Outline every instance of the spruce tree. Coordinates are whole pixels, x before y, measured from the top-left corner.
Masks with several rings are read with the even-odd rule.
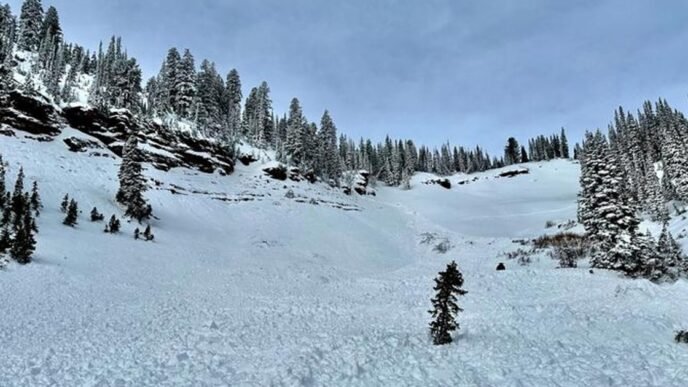
[[[517,140],[511,136],[507,142],[504,152],[504,161],[506,165],[510,165],[520,163],[521,160],[520,147]]]
[[[66,213],[68,208],[70,199],[68,193],[67,195],[66,193],[61,202],[60,208],[61,212]]]
[[[30,263],[36,246],[36,241],[33,232],[34,222],[29,208],[26,208],[22,215],[22,220],[19,226],[15,231],[9,254],[20,264],[26,264]]]
[[[147,188],[145,177],[143,176],[141,164],[137,160],[137,151],[138,142],[135,134],[131,134],[128,139],[123,150],[122,161],[118,175],[120,184],[116,197],[118,202],[126,207],[125,215],[134,218],[140,222],[144,219],[148,219],[152,213],[152,208],[147,202],[143,195]]]
[[[464,282],[463,277],[457,267],[456,262],[449,264],[444,272],[440,272],[438,276],[435,280],[436,284],[434,288],[436,295],[432,300],[433,310],[429,311],[434,320],[430,323],[430,333],[433,340],[433,344],[438,345],[448,344],[452,342],[451,332],[459,329],[459,325],[456,319],[458,313],[464,311],[457,304],[457,296],[465,295],[467,292],[461,288]]]
[[[675,280],[680,276],[686,274],[687,264],[681,247],[676,241],[669,231],[666,222],[664,225],[657,244],[657,250],[659,258],[657,271],[659,275],[657,279]]]
[[[134,239],[137,240],[140,238],[140,231],[138,227],[136,229],[135,227],[134,234]]]
[[[110,219],[108,223],[105,227],[105,232],[112,233],[114,234],[119,233],[121,225],[119,219],[113,214]]]
[[[98,211],[96,207],[93,207],[93,208],[90,213],[90,216],[91,222],[98,222],[104,220],[104,215]]]
[[[11,206],[12,220],[15,231],[18,229],[21,222],[22,222],[25,210],[28,210],[29,203],[25,201],[25,196],[23,191],[24,185],[24,175],[23,168],[20,168],[15,184],[13,193],[11,199]]]
[[[39,192],[38,191],[38,185],[36,181],[34,181],[32,187],[32,189],[30,199],[30,206],[31,208],[34,212],[36,216],[40,216],[40,211],[43,207]]]
[[[19,49],[29,51],[37,51],[43,37],[41,34],[43,27],[43,8],[40,0],[25,0],[22,6],[19,21],[19,36],[18,43]]]
[[[143,236],[146,241],[150,241],[154,239],[154,235],[152,233],[151,227],[149,223],[145,229],[143,233]]]
[[[73,199],[72,199],[69,204],[66,216],[64,220],[63,219],[63,224],[72,227],[76,225],[77,224],[78,216],[78,206],[77,202]]]
[[[291,102],[287,124],[287,137],[285,145],[285,150],[287,158],[290,162],[297,166],[301,166],[305,159],[305,155],[306,153],[304,141],[306,133],[306,126],[307,124],[302,111],[299,100],[297,98],[293,98]]]
[[[236,69],[232,69],[227,76],[226,85],[226,91],[228,103],[227,132],[221,137],[225,142],[232,138],[236,137],[239,132],[241,123],[241,103],[243,99],[241,87],[241,83],[238,71]]]

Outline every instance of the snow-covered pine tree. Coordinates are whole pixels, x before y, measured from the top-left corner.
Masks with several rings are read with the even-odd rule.
[[[339,159],[337,144],[337,129],[328,111],[326,110],[321,119],[319,138],[320,147],[319,152],[319,165],[321,170],[321,174],[326,180],[331,180],[337,185],[341,176],[341,163]]]
[[[654,280],[675,280],[681,276],[686,274],[687,264],[681,247],[676,241],[669,231],[665,222],[657,244],[658,259],[659,259],[655,272]]]
[[[236,69],[232,69],[227,76],[226,84],[226,93],[228,102],[227,131],[220,137],[225,141],[226,141],[237,136],[239,132],[241,123],[241,105],[243,98],[239,73]]]
[[[73,199],[72,199],[69,204],[66,215],[63,221],[63,224],[67,226],[73,227],[74,226],[78,223],[78,206],[77,202]]]
[[[25,0],[22,5],[19,21],[19,32],[18,43],[19,49],[23,50],[36,52],[40,45],[41,40],[43,37],[41,34],[43,27],[43,19],[44,11],[40,0]]]
[[[433,309],[428,312],[432,315],[433,320],[430,324],[430,334],[433,340],[433,344],[438,345],[448,344],[452,342],[451,332],[461,328],[456,320],[458,313],[464,310],[457,305],[457,296],[464,296],[467,292],[461,288],[464,282],[462,274],[458,269],[456,263],[452,261],[447,267],[445,271],[439,273],[435,281],[436,284],[434,288],[436,295],[432,300]]]
[[[178,70],[180,66],[181,58],[178,50],[174,47],[169,49],[168,53],[160,71],[158,78],[159,102],[160,103],[159,110],[161,111],[174,111],[177,98],[177,91],[176,87],[178,80]]]
[[[8,3],[4,6],[0,6],[0,66],[2,66],[10,60],[12,53],[15,37],[16,22]],[[0,79],[0,81],[4,81],[4,79]],[[3,73],[7,73],[5,70]]]
[[[140,222],[144,219],[148,219],[152,214],[152,208],[147,202],[143,195],[147,188],[146,182],[142,172],[142,167],[137,157],[138,153],[138,141],[135,133],[129,135],[122,154],[122,161],[118,175],[120,186],[116,196],[118,202],[126,207],[125,215],[134,218]]]
[[[172,88],[173,92],[169,93],[175,97],[172,101],[174,110],[182,118],[192,118],[192,108],[196,93],[196,70],[194,57],[187,48],[178,64],[176,71],[176,76]]]
[[[655,170],[654,165],[650,159],[648,159],[645,164],[644,187],[642,191],[644,194],[643,201],[646,212],[647,211],[653,221],[664,222],[669,220],[669,213],[666,206],[665,199],[660,181]]]
[[[598,130],[595,134],[587,133],[584,145],[584,161],[581,166],[581,184],[583,188],[580,203],[580,217],[588,235],[600,244],[601,248],[591,259],[591,265],[596,268],[610,269],[622,271],[629,275],[634,276],[640,275],[650,254],[643,250],[641,241],[636,233],[639,222],[634,213],[633,209],[628,202],[628,198],[623,192],[623,181],[608,144],[603,134]]]
[[[664,163],[665,177],[670,179],[679,199],[688,201],[688,156],[685,145],[681,139],[681,133],[688,131],[688,127],[684,121],[671,115],[670,111],[664,113],[664,117],[660,131],[662,139],[661,144],[662,159]]]
[[[307,123],[305,119],[298,98],[293,98],[291,102],[287,124],[287,139],[285,144],[285,148],[287,159],[293,164],[299,166],[305,161],[306,151],[304,141]]]

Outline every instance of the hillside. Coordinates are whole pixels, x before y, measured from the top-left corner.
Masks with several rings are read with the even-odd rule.
[[[377,196],[348,196],[321,183],[275,181],[264,176],[262,161],[246,166],[238,163],[233,175],[207,174],[183,167],[165,172],[146,164],[146,176],[158,183],[147,194],[157,217],[152,223],[155,242],[135,241],[131,236],[136,223],[124,223],[120,236],[102,233],[103,224],[88,222],[87,213],[94,205],[106,215],[122,213],[114,201],[120,159],[105,148],[106,158],[68,151],[61,140],[70,136],[96,140],[73,129],[65,129],[54,142],[39,142],[19,137],[0,137],[0,152],[9,164],[8,182],[12,182],[21,163],[29,181],[38,180],[45,208],[39,220],[38,248],[32,265],[11,265],[0,274],[3,307],[0,316],[0,385],[555,385],[682,386],[688,378],[686,348],[672,342],[673,332],[688,322],[688,283],[684,280],[662,286],[598,270],[591,274],[583,261],[578,269],[561,269],[543,252],[525,267],[502,255],[517,248],[514,238],[532,238],[553,230],[544,228],[547,221],[562,223],[575,218],[579,165],[564,160],[525,164],[531,173],[510,178],[495,178],[502,170],[451,177],[452,189],[422,184],[435,176],[416,174],[410,191],[377,186]],[[450,260],[457,260],[466,280],[458,339],[450,346],[432,347],[427,336],[432,279]],[[59,203],[66,192],[78,200],[82,213],[76,229],[63,226]],[[452,248],[442,255],[432,247],[443,242]],[[507,271],[494,271],[498,262],[506,262]],[[683,225],[677,220],[672,227],[678,232]],[[291,188],[296,198],[284,197]]]

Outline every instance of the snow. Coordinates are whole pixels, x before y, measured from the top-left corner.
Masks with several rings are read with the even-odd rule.
[[[575,218],[579,165],[566,161],[530,163],[530,174],[508,178],[494,178],[501,171],[451,177],[452,189],[422,184],[429,176],[415,175],[410,192],[378,185],[376,197],[347,196],[322,184],[273,181],[262,175],[265,164],[239,165],[232,176],[209,175],[179,168],[166,173],[147,166],[146,175],[163,183],[147,193],[157,218],[152,222],[155,243],[135,241],[131,235],[138,224],[123,222],[122,235],[109,235],[86,217],[94,205],[106,216],[123,213],[114,202],[119,160],[68,152],[61,140],[40,143],[20,138],[0,137],[0,152],[10,164],[7,183],[11,186],[21,163],[28,181],[38,180],[44,204],[35,262],[23,267],[13,264],[0,273],[0,385],[147,385],[462,386],[684,386],[688,376],[688,346],[673,343],[674,330],[688,329],[688,283],[683,280],[662,286],[597,270],[591,275],[584,264],[578,269],[556,269],[556,262],[542,255],[523,268],[501,254],[519,248],[511,239],[542,236],[547,221],[562,223]],[[427,336],[433,277],[454,259],[464,274],[467,295],[461,299],[460,330],[453,345],[434,347]],[[82,214],[75,230],[62,225],[59,203],[66,192],[78,201]],[[421,242],[429,232],[453,247],[442,255]],[[688,224],[678,218],[671,225],[677,235]],[[455,183],[476,176],[479,180],[462,186]],[[507,271],[494,271],[498,262],[506,262]],[[285,199],[286,190],[294,190],[296,199]],[[348,212],[334,205],[359,209]]]

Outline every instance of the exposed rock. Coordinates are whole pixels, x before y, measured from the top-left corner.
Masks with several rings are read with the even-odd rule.
[[[63,142],[66,144],[70,151],[75,152],[85,152],[89,149],[100,149],[103,147],[94,141],[74,137],[64,138]]]
[[[10,137],[14,137],[16,136],[15,132],[11,129],[3,127],[4,128],[0,128],[0,135],[2,135]]]
[[[277,166],[263,169],[264,172],[270,177],[277,180],[284,181],[287,179],[287,170],[285,166],[281,165]]]
[[[238,159],[243,165],[247,166],[254,162],[256,162],[259,160],[252,154],[241,154],[238,158]]]
[[[503,177],[512,178],[519,175],[525,174],[529,174],[529,170],[527,169],[519,169],[515,170],[512,170],[503,172],[498,175],[498,177]]]
[[[442,179],[432,179],[425,182],[424,184],[429,185],[439,185],[444,188],[447,189],[451,189],[452,186],[450,181],[446,178]]]
[[[499,263],[496,268],[497,271],[505,271],[506,269],[505,265],[503,264],[505,263]]]
[[[59,117],[56,110],[47,98],[39,94],[33,95],[27,95],[17,90],[13,90],[6,94],[0,95],[0,122],[13,128],[33,134],[46,135],[54,136],[60,133],[60,128]]]

